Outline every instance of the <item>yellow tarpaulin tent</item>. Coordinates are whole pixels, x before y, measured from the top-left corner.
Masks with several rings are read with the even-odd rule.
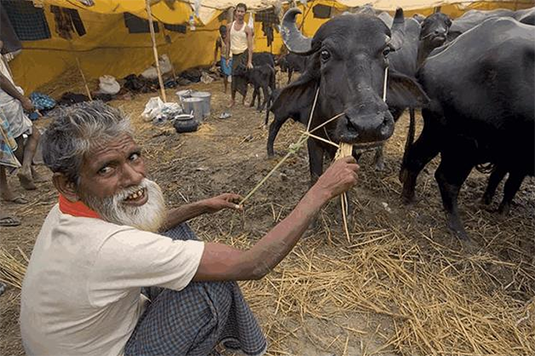
[[[121,78],[129,74],[139,74],[154,62],[150,33],[130,33],[125,23],[125,12],[146,20],[147,16],[145,0],[100,0],[84,1],[95,5],[87,6],[80,0],[33,0],[34,6],[42,8],[50,31],[50,38],[34,41],[22,41],[23,51],[10,64],[16,80],[28,93],[51,81],[56,80],[68,69],[76,65],[76,56],[87,79],[94,79],[106,74]],[[247,4],[251,14],[264,9],[282,6],[288,8],[288,1],[256,0],[217,1],[213,0],[187,1],[152,1],[151,9],[154,20],[159,22],[159,31],[156,35],[159,53],[168,55],[177,72],[196,66],[209,66],[213,60],[215,42],[219,26],[227,21],[226,10],[240,1]],[[302,31],[308,35],[313,35],[319,26],[328,20],[315,17],[312,8],[318,5],[328,6],[334,9],[334,13],[340,13],[351,8],[371,3],[377,10],[393,11],[398,7],[403,7],[408,17],[417,12],[428,16],[436,7],[441,6],[442,11],[453,17],[459,16],[468,9],[486,9],[503,8],[518,9],[534,6],[534,0],[498,1],[404,0],[399,1],[385,0],[372,1],[368,0],[315,0],[303,5],[302,1],[295,2],[303,11],[304,20],[301,16],[296,20],[303,24]],[[83,36],[74,35],[68,40],[58,36],[54,15],[51,11],[51,6],[58,6],[77,10],[86,30]],[[268,51],[279,54],[282,44],[280,35],[276,32],[272,47],[268,47],[266,38],[262,31],[262,22],[254,22],[255,38],[255,52]],[[163,24],[185,25],[185,34],[164,29]],[[189,29],[191,15],[195,23],[195,30]]]

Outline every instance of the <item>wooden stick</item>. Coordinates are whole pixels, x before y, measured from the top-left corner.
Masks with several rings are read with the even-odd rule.
[[[87,83],[86,78],[81,68],[80,62],[78,57],[75,52],[75,60],[76,58],[77,67],[81,75],[86,91],[87,94],[91,102],[93,100]],[[71,47],[72,49],[72,46]]]
[[[156,65],[157,73],[161,92],[162,100],[167,103],[165,90],[161,73],[159,63],[159,59],[156,42],[155,34],[153,25],[153,21],[150,4],[150,0],[146,0],[146,10],[148,15],[149,25],[153,49]]]

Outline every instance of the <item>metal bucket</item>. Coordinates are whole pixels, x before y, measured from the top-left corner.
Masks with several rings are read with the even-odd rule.
[[[177,91],[176,94],[178,98],[179,103],[182,105],[183,105],[183,100],[191,97],[192,90],[179,90],[181,91]]]
[[[182,99],[182,105],[185,112],[185,113],[189,113],[193,112],[196,121],[201,122],[203,119],[203,99],[199,98],[192,97],[190,98],[186,98]]]
[[[194,91],[190,94],[192,98],[198,98],[202,99],[203,114],[203,118],[207,118],[210,114],[211,106],[211,93],[207,92],[198,91]]]

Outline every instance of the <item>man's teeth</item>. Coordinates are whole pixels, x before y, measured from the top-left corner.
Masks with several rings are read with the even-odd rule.
[[[134,200],[139,198],[143,196],[144,194],[144,190],[143,188],[127,196],[128,197],[124,200]]]

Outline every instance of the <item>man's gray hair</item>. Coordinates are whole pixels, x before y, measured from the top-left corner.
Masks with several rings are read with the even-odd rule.
[[[46,166],[54,172],[62,173],[72,182],[79,185],[80,171],[84,156],[97,144],[110,141],[125,134],[132,135],[132,129],[129,121],[123,112],[100,101],[78,103],[69,107],[58,109],[54,114],[55,120],[49,125],[42,137],[42,146],[43,158]]]

